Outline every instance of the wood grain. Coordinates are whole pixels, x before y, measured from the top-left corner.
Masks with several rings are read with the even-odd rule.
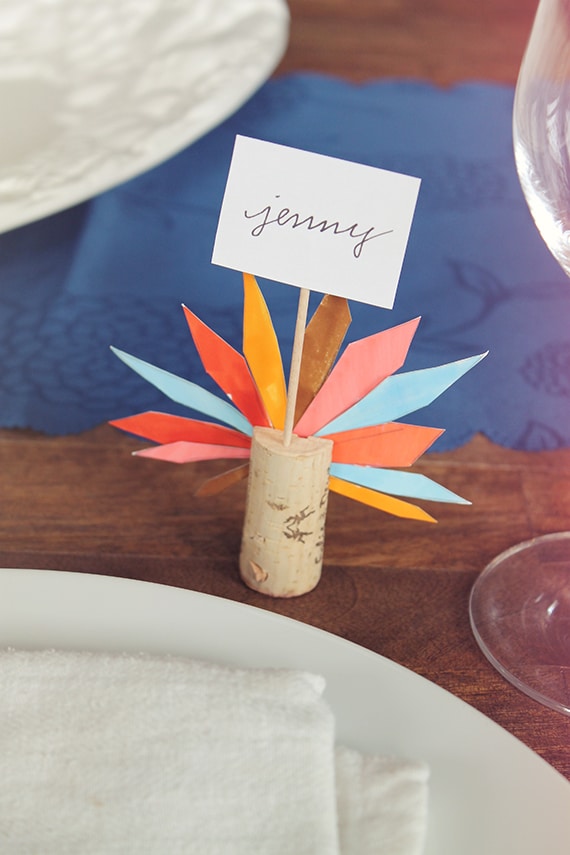
[[[36,567],[122,576],[189,588],[252,604],[319,626],[392,658],[456,694],[514,734],[570,779],[570,719],[538,705],[504,681],[479,653],[468,623],[468,596],[476,576],[495,555],[520,540],[567,527],[570,519],[570,450],[527,454],[497,447],[481,436],[454,452],[426,455],[415,468],[474,502],[471,507],[425,504],[439,521],[437,525],[397,520],[333,494],[329,499],[323,577],[314,592],[293,600],[274,600],[250,590],[239,579],[238,562],[246,487],[243,480],[219,496],[201,498],[193,495],[203,480],[229,467],[222,463],[201,463],[183,466],[133,458],[130,453],[142,444],[106,425],[81,435],[54,438],[26,431],[0,431],[0,566]],[[290,46],[277,73],[312,70],[358,81],[381,77],[424,78],[442,86],[470,78],[514,84],[536,5],[535,0],[481,0],[477,3],[432,0],[291,0],[292,21]]]
[[[116,575],[179,586],[226,597],[284,614],[336,633],[400,662],[463,698],[515,734],[570,779],[570,719],[539,706],[506,683],[487,663],[472,638],[468,617],[468,595],[477,574],[499,552],[521,540],[559,528],[570,516],[570,450],[533,454],[502,449],[479,437],[455,452],[427,455],[415,468],[474,501],[471,507],[434,506],[438,525],[398,520],[330,494],[323,577],[314,592],[294,600],[275,600],[249,590],[239,579],[238,559],[245,499],[244,481],[210,500],[193,496],[202,479],[223,470],[224,464],[210,462],[184,466],[134,458],[130,454],[142,443],[105,425],[83,435],[53,438],[25,431],[0,431],[0,470],[4,488],[0,518],[0,566],[34,567]]]
[[[505,83],[515,82],[537,4],[535,0],[484,0],[470,3],[457,0],[334,0],[288,0],[292,16],[290,45],[277,73],[286,73],[300,69],[337,75],[356,81],[363,81],[380,77],[394,77],[428,79],[441,86],[468,79],[482,79]]]

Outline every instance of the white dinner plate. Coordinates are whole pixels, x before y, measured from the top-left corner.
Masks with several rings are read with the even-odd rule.
[[[338,741],[362,750],[425,760],[431,767],[429,824],[426,855],[569,855],[570,783],[518,740],[464,702],[412,672],[376,654],[319,629],[247,605],[187,590],[113,577],[50,571],[2,569],[0,573],[0,645],[31,649],[55,648],[180,654],[224,664],[252,667],[286,667],[309,670],[326,675],[328,698],[338,722]]]
[[[64,209],[128,179],[167,159],[233,113],[272,72],[287,45],[289,14],[284,0],[59,0],[0,0],[0,232]]]

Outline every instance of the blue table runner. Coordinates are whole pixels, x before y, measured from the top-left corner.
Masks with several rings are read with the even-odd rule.
[[[110,344],[217,391],[201,367],[179,304],[183,302],[237,348],[241,347],[242,286],[240,274],[211,265],[210,257],[235,134],[239,133],[414,175],[423,181],[394,309],[389,311],[351,302],[353,318],[347,342],[419,315],[423,318],[403,370],[428,367],[490,349],[487,359],[411,421],[447,428],[433,448],[442,451],[466,443],[476,431],[509,448],[536,450],[570,446],[570,284],[541,241],[522,197],[514,165],[511,135],[512,87],[468,82],[445,90],[423,82],[388,80],[359,85],[320,75],[298,74],[271,80],[231,118],[166,163],[83,204],[0,236],[0,427],[29,427],[53,434],[74,433],[148,408],[194,415],[177,407],[110,354]],[[297,289],[260,279],[288,363],[297,304]]]

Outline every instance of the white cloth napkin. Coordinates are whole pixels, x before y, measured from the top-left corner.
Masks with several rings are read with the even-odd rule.
[[[166,855],[193,853],[200,855],[360,855],[414,855],[421,852],[426,823],[427,775],[424,765],[369,758],[334,746],[334,717],[323,698],[324,678],[308,673],[277,670],[240,670],[177,658],[52,651],[7,651],[0,653],[0,851],[6,855]]]
[[[339,842],[342,855],[418,855],[423,851],[427,820],[427,807],[428,767],[422,763],[387,757],[361,755],[357,751],[341,746],[336,748],[336,777]]]

